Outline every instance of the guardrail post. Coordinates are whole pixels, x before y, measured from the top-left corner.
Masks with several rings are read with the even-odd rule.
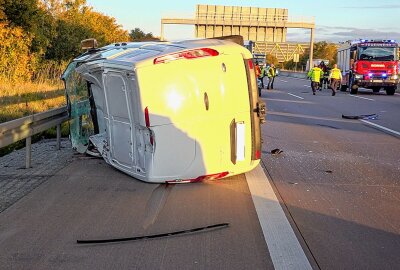
[[[58,124],[56,128],[58,129],[56,129],[57,131],[57,150],[60,150],[61,146],[61,124]]]
[[[26,140],[26,167],[27,169],[31,167],[31,137],[27,137]]]

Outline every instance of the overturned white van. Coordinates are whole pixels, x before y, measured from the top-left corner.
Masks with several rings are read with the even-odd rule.
[[[245,48],[232,42],[213,39],[173,42],[118,43],[97,49],[91,49],[71,62],[62,76],[65,83],[67,102],[71,118],[71,140],[74,148],[80,152],[96,153],[112,166],[138,179],[149,182],[164,183],[193,182],[224,177],[242,173],[253,169],[259,162],[261,154],[261,144],[260,123],[265,121],[265,104],[258,99],[257,86],[251,53]]]

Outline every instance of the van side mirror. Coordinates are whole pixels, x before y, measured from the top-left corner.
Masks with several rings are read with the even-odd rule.
[[[97,48],[98,44],[96,39],[92,38],[88,39],[86,39],[81,41],[81,49],[84,50],[89,50]]]

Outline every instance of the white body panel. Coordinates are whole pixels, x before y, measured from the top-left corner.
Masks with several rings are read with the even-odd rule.
[[[252,56],[246,49],[239,46],[215,41],[207,41],[206,45],[213,46],[220,52],[218,56],[192,60],[185,59],[159,64],[153,64],[155,57],[183,49],[175,46],[148,45],[141,49],[134,48],[123,50],[106,57],[84,62],[75,69],[89,83],[94,102],[99,134],[92,135],[90,140],[97,148],[107,163],[136,178],[150,182],[160,182],[191,179],[223,172],[230,176],[253,169],[260,161],[252,158],[253,138],[251,116],[253,112],[250,106],[249,90],[245,59]],[[189,48],[204,45],[199,41],[185,45]],[[232,125],[233,121],[236,135],[232,137]]]

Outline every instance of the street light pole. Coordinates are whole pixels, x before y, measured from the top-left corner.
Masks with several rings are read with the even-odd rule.
[[[308,70],[310,70],[312,68],[313,64],[312,65],[313,61],[313,51],[314,35],[314,28],[309,29],[311,30],[310,41],[310,46],[309,61]]]

